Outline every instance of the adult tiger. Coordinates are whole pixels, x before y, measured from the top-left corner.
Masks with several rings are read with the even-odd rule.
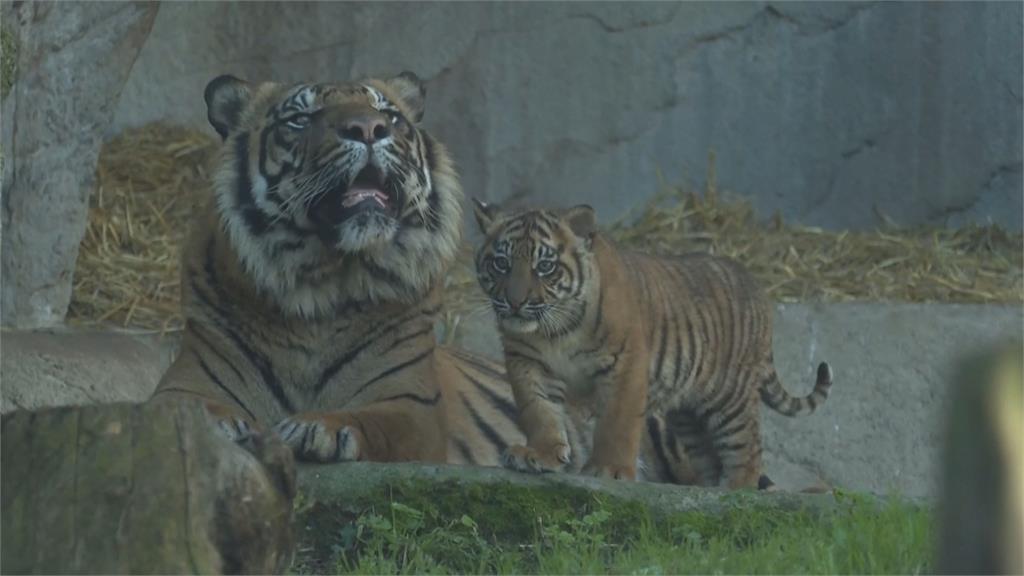
[[[522,441],[500,365],[437,346],[433,327],[441,305],[440,282],[456,253],[462,227],[462,191],[446,148],[420,127],[426,91],[416,75],[406,72],[395,77],[336,84],[250,84],[231,76],[216,77],[204,89],[209,121],[224,140],[216,164],[213,196],[197,217],[183,256],[182,291],[186,327],[180,353],[158,386],[154,399],[185,395],[202,397],[228,434],[241,435],[251,427],[273,427],[301,459],[320,461],[366,460],[385,461],[413,460],[494,465],[507,445]]]

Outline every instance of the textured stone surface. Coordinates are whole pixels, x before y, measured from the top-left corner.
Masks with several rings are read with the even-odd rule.
[[[148,398],[171,361],[179,339],[177,332],[164,336],[84,330],[6,331],[0,332],[0,381],[2,385],[1,411],[5,413],[18,409],[33,409],[50,406],[142,401]]]
[[[103,135],[111,121],[120,91],[157,14],[157,3],[57,2],[22,2],[4,6],[4,25],[18,37],[17,80],[4,100],[2,230],[2,320],[5,325],[24,327],[50,326],[62,321],[70,298],[73,269],[86,223],[88,198],[93,185],[95,167]]]
[[[2,531],[0,569],[6,574],[260,574],[283,573],[293,556],[292,504],[295,493],[295,466],[290,450],[275,436],[255,436],[237,444],[217,429],[199,400],[60,408],[4,414],[2,421]]]
[[[830,227],[871,227],[878,222],[874,207],[903,224],[992,220],[1021,229],[1022,11],[1021,3],[595,3],[313,3],[305,4],[239,3],[165,4],[120,101],[114,129],[165,118],[203,126],[202,86],[224,71],[255,79],[330,79],[411,69],[429,80],[428,124],[452,147],[469,193],[492,199],[524,199],[548,203],[591,202],[608,222],[656,191],[658,169],[668,182],[703,183],[709,149],[716,151],[719,185],[752,198],[762,215],[777,209],[806,224]]]
[[[780,306],[776,315],[775,358],[784,383],[794,394],[811,390],[813,362],[830,361],[836,378],[829,401],[816,415],[794,420],[765,410],[765,447],[769,469],[796,466],[817,474],[828,483],[883,493],[898,491],[910,496],[934,495],[938,488],[938,458],[950,387],[955,376],[958,361],[975,351],[1021,338],[1024,320],[1021,308],[1012,306],[850,304],[846,305]]]
[[[872,304],[781,305],[777,308],[774,341],[776,365],[784,385],[792,394],[806,394],[812,387],[813,368],[823,359],[833,366],[835,381],[829,401],[812,416],[790,419],[763,408],[766,472],[784,489],[802,489],[822,484],[881,493],[896,491],[911,497],[933,497],[937,491],[939,449],[949,387],[957,360],[974,350],[1021,335],[1024,319],[1021,307],[1001,306]],[[2,333],[2,409],[83,403],[142,400],[149,396],[170,359],[178,338],[78,332]],[[466,323],[456,344],[496,359],[501,349],[488,315],[479,315]]]

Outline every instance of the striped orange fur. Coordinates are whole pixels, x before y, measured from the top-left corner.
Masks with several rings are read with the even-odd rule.
[[[514,421],[514,406],[499,364],[437,345],[434,329],[441,306],[440,284],[457,251],[462,231],[462,192],[450,157],[442,144],[420,126],[425,96],[424,86],[412,73],[340,83],[252,84],[226,75],[210,81],[205,94],[210,122],[224,139],[215,167],[214,194],[198,211],[183,255],[182,292],[186,326],[180,353],[159,384],[153,400],[183,396],[204,398],[223,429],[235,438],[254,429],[274,429],[303,461],[424,461],[495,465],[508,445],[524,441]]]
[[[496,311],[508,372],[527,443],[509,448],[505,465],[527,471],[577,470],[601,476],[636,479],[638,456],[643,479],[749,488],[770,482],[761,474],[760,402],[787,416],[809,414],[826,399],[833,379],[828,363],[819,364],[814,390],[804,398],[792,398],[780,384],[772,358],[772,309],[751,276],[736,261],[700,253],[670,259],[619,250],[597,231],[593,209],[582,205],[563,211],[531,210],[509,214],[478,202],[474,211],[485,238],[476,255],[478,279]]]

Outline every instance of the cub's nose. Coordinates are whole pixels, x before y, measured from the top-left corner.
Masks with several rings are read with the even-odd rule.
[[[340,133],[343,138],[367,144],[386,138],[390,135],[390,128],[386,118],[381,114],[366,114],[348,119],[342,123]]]

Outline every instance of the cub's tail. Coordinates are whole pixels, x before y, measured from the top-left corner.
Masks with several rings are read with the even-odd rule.
[[[800,398],[793,397],[784,389],[778,378],[777,374],[773,371],[771,375],[763,384],[760,390],[761,400],[770,407],[781,414],[792,417],[812,414],[817,407],[827,399],[832,383],[833,376],[829,363],[823,362],[818,366],[816,382],[813,391],[807,396]]]

